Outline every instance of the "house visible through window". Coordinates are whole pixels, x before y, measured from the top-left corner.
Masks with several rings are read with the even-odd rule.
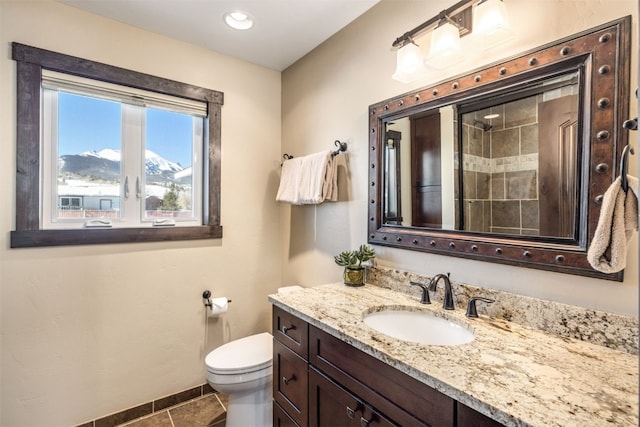
[[[61,211],[77,210],[82,208],[82,199],[79,197],[70,197],[60,196],[59,201],[58,210]]]
[[[106,243],[206,239],[223,237],[220,222],[220,149],[222,93],[212,90],[50,51],[13,43],[12,56],[17,63],[17,124],[16,229],[11,234],[11,247],[49,246]]]

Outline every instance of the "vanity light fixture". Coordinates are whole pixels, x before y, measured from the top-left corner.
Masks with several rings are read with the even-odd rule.
[[[254,23],[253,19],[245,12],[238,11],[234,11],[225,13],[223,18],[225,23],[232,28],[240,30],[246,30],[252,28]]]
[[[392,77],[395,80],[405,83],[415,80],[426,74],[428,70],[426,69],[424,60],[419,46],[410,39],[407,39],[402,46],[398,49],[397,58],[396,70]]]
[[[491,47],[504,42],[512,38],[513,34],[507,12],[506,6],[502,0],[484,0],[475,6],[474,13],[474,28],[478,34],[482,35],[486,47]]]
[[[463,58],[460,42],[460,34],[458,28],[448,21],[444,21],[441,25],[434,29],[431,35],[431,40],[429,53],[424,63],[433,68],[443,69],[460,62]]]
[[[496,41],[500,41],[512,34],[506,11],[506,6],[502,0],[482,0],[478,4],[478,0],[462,0],[399,37],[393,42],[392,47],[397,49],[397,68],[392,78],[405,84],[426,75],[427,70],[423,68],[424,63],[430,67],[440,69],[446,68],[462,60],[463,54],[459,38],[471,33],[475,25],[481,25],[479,34],[490,39],[489,43],[492,47]],[[421,51],[413,41],[418,35],[432,31],[430,49],[426,61],[422,59]],[[481,11],[480,16],[474,17],[477,11]],[[483,39],[483,45],[488,46]]]

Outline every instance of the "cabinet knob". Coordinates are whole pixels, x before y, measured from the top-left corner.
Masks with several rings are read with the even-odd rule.
[[[369,420],[365,419],[363,415],[360,420],[360,423],[362,427],[368,427],[370,423],[377,421],[377,417],[375,413],[372,413],[372,414]]]
[[[281,330],[283,334],[285,334],[286,335],[289,330],[294,330],[296,329],[295,325],[290,325],[292,326],[282,326]]]
[[[296,378],[295,374],[292,374],[291,377],[288,378],[284,376],[282,378],[283,383],[286,385],[288,385],[290,381],[292,382],[296,381],[297,378]]]
[[[355,418],[355,414],[362,409],[362,404],[359,402],[357,402],[354,409],[349,406],[346,407],[346,411],[347,415],[350,419],[354,419]]]

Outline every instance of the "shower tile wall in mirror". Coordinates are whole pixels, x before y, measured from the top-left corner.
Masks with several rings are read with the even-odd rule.
[[[626,17],[447,81],[381,102],[370,107],[371,181],[369,219],[369,242],[373,243],[622,281],[622,274],[607,275],[592,270],[585,258],[597,222],[601,196],[615,177],[617,157],[626,143],[626,131],[619,126],[627,117],[630,93],[629,84],[630,17]]]

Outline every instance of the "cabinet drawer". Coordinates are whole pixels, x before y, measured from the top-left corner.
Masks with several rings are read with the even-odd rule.
[[[273,335],[276,339],[306,360],[308,357],[308,326],[306,322],[291,314],[273,305],[272,323]]]
[[[330,377],[386,415],[394,422],[404,426],[425,424],[439,427],[455,425],[455,401],[447,396],[340,340],[313,326],[309,326],[309,362]]]
[[[273,365],[274,376],[273,381],[273,398],[299,426],[307,426],[308,402],[308,366],[306,361],[275,339],[274,340],[273,352],[274,350]]]
[[[347,391],[313,368],[309,369],[309,427],[341,427],[345,426],[364,427],[387,427],[395,425],[382,415],[366,404],[360,399]]]
[[[295,422],[281,407],[278,403],[274,402],[273,405],[273,427],[300,427]]]

